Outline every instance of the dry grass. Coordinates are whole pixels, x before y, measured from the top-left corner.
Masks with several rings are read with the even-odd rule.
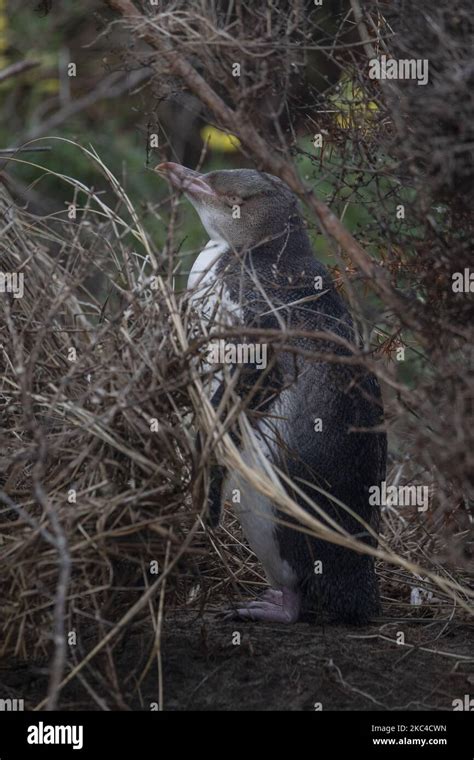
[[[5,191],[1,194],[2,220],[1,254],[3,271],[25,273],[24,298],[2,298],[2,426],[0,539],[2,608],[0,656],[31,660],[50,658],[48,695],[38,706],[56,707],[62,685],[78,678],[101,708],[102,702],[86,678],[88,665],[101,653],[105,659],[103,676],[118,705],[126,707],[114,662],[116,647],[127,627],[141,625],[154,637],[147,668],[156,660],[160,700],[163,695],[160,640],[163,615],[172,605],[219,603],[231,593],[263,584],[261,569],[243,543],[235,518],[228,512],[221,530],[209,535],[191,499],[196,472],[207,465],[196,461],[194,430],[202,430],[220,462],[239,471],[286,512],[299,518],[307,531],[379,556],[386,614],[418,615],[421,609],[409,605],[409,587],[418,586],[434,594],[423,606],[421,614],[448,618],[467,614],[473,595],[457,555],[448,562],[438,561],[443,535],[435,517],[404,515],[389,508],[384,511],[383,539],[379,549],[371,549],[334,529],[330,530],[317,519],[317,503],[307,514],[286,495],[265,459],[258,470],[246,466],[227,433],[228,422],[217,419],[207,399],[197,361],[199,329],[184,300],[173,290],[173,268],[154,247],[120,184],[91,150],[85,153],[107,179],[117,201],[113,208],[73,178],[60,177],[73,188],[81,220],[72,224],[65,214],[42,220],[13,205]],[[241,428],[251,435],[244,411],[239,412]],[[404,469],[394,464],[390,479],[396,482]]]

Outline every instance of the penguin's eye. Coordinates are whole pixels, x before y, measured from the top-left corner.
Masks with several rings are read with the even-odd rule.
[[[235,195],[230,195],[232,196],[227,196],[226,201],[230,206],[241,205],[242,205],[243,201],[244,200],[240,197]]]

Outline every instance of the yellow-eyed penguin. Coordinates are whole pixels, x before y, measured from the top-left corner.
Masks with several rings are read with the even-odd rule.
[[[340,503],[345,504],[377,533],[379,518],[378,508],[369,504],[369,487],[379,485],[385,476],[386,447],[381,396],[377,379],[361,366],[318,358],[320,353],[344,359],[352,354],[344,341],[354,344],[353,326],[346,305],[337,292],[325,267],[314,257],[294,193],[277,177],[251,169],[219,170],[203,174],[169,161],[156,167],[176,189],[184,192],[195,208],[211,239],[194,263],[188,282],[195,307],[208,325],[242,325],[242,341],[247,327],[306,333],[284,339],[286,349],[270,344],[271,358],[264,370],[248,359],[238,370],[237,394],[250,399],[246,406],[253,430],[253,441],[284,476],[280,481],[302,508],[311,511],[305,496],[319,505],[327,516],[357,538],[373,546],[377,541]],[[215,466],[207,498],[210,517],[214,525],[219,519],[222,504],[237,487],[241,492],[239,516],[245,536],[263,566],[271,586],[258,600],[237,606],[237,614],[246,619],[293,623],[298,619],[363,624],[379,611],[379,597],[373,558],[311,536],[290,526],[296,523],[238,477]],[[221,376],[211,397],[217,409],[226,386]],[[243,457],[252,462],[252,450],[242,450]]]

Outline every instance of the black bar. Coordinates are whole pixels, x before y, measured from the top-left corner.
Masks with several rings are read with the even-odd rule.
[[[95,757],[99,751],[105,749],[110,757],[139,759],[144,755],[162,756],[172,749],[191,756],[211,748],[222,757],[230,749],[245,758],[248,751],[254,753],[256,743],[265,749],[265,757],[270,758],[273,748],[281,753],[285,746],[294,758],[299,753],[310,754],[311,760],[339,757],[354,757],[355,752],[363,758],[426,758],[458,760],[473,760],[473,724],[471,712],[307,712],[261,712],[216,713],[208,712],[0,712],[0,760],[14,760],[25,757]],[[50,740],[70,740],[69,744],[49,744]],[[65,727],[57,732],[56,725]]]

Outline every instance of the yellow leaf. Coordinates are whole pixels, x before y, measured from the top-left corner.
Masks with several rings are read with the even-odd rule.
[[[211,149],[220,152],[233,152],[237,151],[240,145],[240,140],[235,136],[224,132],[210,125],[206,125],[201,129],[200,134],[203,141],[208,142]]]
[[[362,125],[364,121],[369,121],[373,114],[378,108],[377,103],[373,101],[366,101],[364,90],[348,76],[344,75],[339,83],[337,92],[329,98],[337,112],[335,118],[336,122],[340,127],[345,128],[353,127]]]
[[[59,80],[56,78],[46,78],[39,81],[37,86],[39,91],[49,93],[54,93],[58,92],[59,88]]]

